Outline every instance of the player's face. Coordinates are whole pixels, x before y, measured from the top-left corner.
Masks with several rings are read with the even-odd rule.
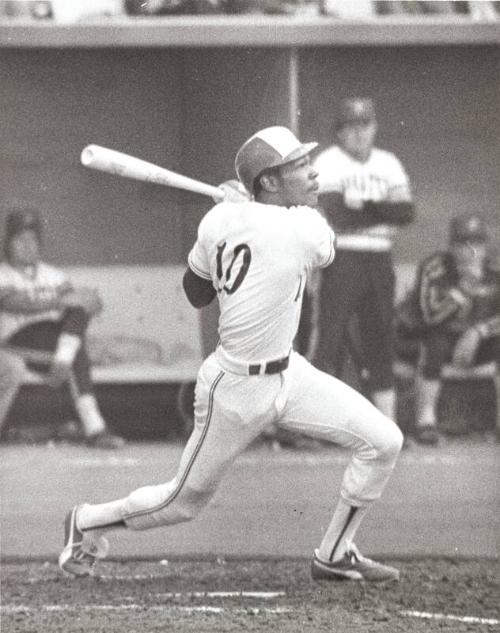
[[[40,247],[37,235],[33,230],[24,230],[13,237],[10,242],[9,247],[9,255],[11,263],[16,266],[25,266],[34,265],[39,260]]]
[[[318,174],[312,166],[309,155],[280,167],[278,178],[279,192],[281,196],[283,205],[288,207],[301,205],[305,205],[313,207],[317,206],[318,200],[318,183],[317,178]]]
[[[366,160],[373,146],[377,130],[377,125],[374,121],[368,122],[364,122],[360,122],[346,125],[341,128],[337,133],[338,138],[341,145],[347,152],[360,160]]]

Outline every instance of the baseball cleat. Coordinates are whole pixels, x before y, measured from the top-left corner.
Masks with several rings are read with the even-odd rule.
[[[392,567],[377,562],[361,555],[357,548],[351,545],[351,550],[345,553],[342,559],[333,562],[320,560],[317,555],[317,551],[315,551],[311,568],[311,572],[313,580],[324,580],[337,581],[346,580],[380,582],[394,580],[399,580],[399,571]]]
[[[64,548],[58,559],[59,566],[65,575],[76,577],[93,576],[94,574],[96,560],[106,556],[109,548],[109,543],[104,537],[100,537],[93,539],[84,534],[77,526],[77,517],[78,511],[81,506],[75,506],[72,510],[67,513],[65,520],[65,543]]]

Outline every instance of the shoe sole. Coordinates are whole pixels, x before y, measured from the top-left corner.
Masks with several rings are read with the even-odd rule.
[[[399,580],[399,574],[376,578],[368,578],[363,576],[362,572],[354,570],[348,570],[325,568],[322,567],[320,562],[316,561],[313,561],[311,569],[311,575],[314,581],[327,581],[340,582],[344,581],[359,582],[375,582],[379,583],[390,582],[394,582]]]

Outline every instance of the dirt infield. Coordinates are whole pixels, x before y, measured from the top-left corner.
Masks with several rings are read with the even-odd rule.
[[[385,561],[399,566],[402,574],[401,582],[382,585],[350,582],[314,583],[309,575],[309,560],[225,560],[211,561],[108,562],[100,564],[99,577],[76,580],[62,577],[55,563],[5,563],[3,570],[2,633],[124,633],[148,633],[156,631],[219,633],[238,631],[275,631],[287,633],[334,631],[344,633],[364,632],[379,633],[434,631],[494,631],[500,629],[500,614],[498,606],[500,563],[491,560],[463,561],[440,559],[413,561]]]

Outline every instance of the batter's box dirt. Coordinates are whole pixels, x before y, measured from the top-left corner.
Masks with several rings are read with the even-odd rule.
[[[500,631],[499,592],[500,564],[498,560],[457,560],[429,559],[413,561],[385,560],[399,567],[402,577],[401,582],[382,585],[350,582],[316,583],[310,577],[308,560],[249,560],[106,562],[99,566],[99,577],[74,580],[63,577],[54,562],[6,563],[2,564],[2,633],[147,633],[164,631],[207,633],[250,631],[288,633],[353,632],[386,633],[432,631]]]

